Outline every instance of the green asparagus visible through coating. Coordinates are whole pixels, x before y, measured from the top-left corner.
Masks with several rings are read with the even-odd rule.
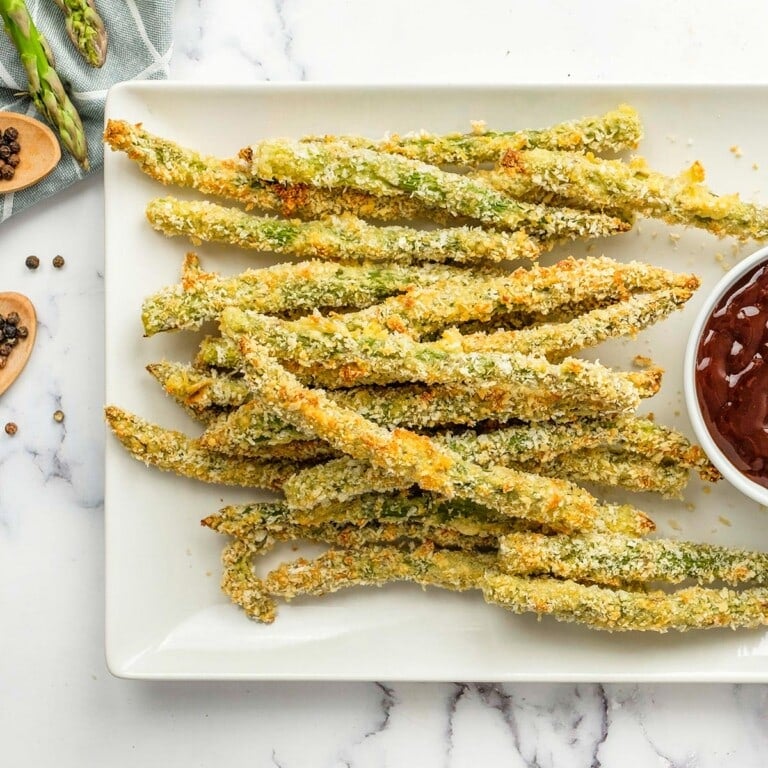
[[[153,228],[167,235],[187,235],[194,242],[220,242],[246,248],[305,258],[334,259],[350,261],[385,261],[391,263],[437,262],[451,261],[457,263],[497,262],[503,260],[536,259],[543,247],[524,232],[498,232],[476,227],[455,227],[447,229],[419,229],[403,226],[373,226],[350,214],[307,221],[254,216],[234,208],[228,208],[206,201],[184,201],[167,197],[152,200],[145,211]]]
[[[371,150],[351,148],[345,144],[303,143],[275,140],[265,140],[243,151],[242,155],[250,164],[251,172],[258,178],[286,183],[305,183],[317,188],[351,188],[381,196],[385,198],[405,192],[429,207],[445,210],[456,216],[466,216],[503,229],[524,229],[530,234],[551,238],[603,236],[629,230],[631,223],[613,216],[575,209],[559,208],[517,201],[500,193],[488,184],[423,163],[395,155],[379,153]]]
[[[672,583],[693,579],[701,583],[720,581],[735,584],[753,581],[760,584],[768,584],[768,554],[686,541],[638,539],[619,535],[589,534],[574,536],[543,536],[536,534],[514,534],[503,539],[500,548],[500,563],[503,570],[520,575],[550,574],[556,577],[618,586],[625,583],[662,581]]]
[[[249,270],[237,276],[227,278],[202,270],[195,254],[188,254],[185,261],[182,283],[164,289],[146,298],[142,306],[142,321],[146,335],[174,329],[196,330],[206,321],[214,319],[228,306],[247,306],[257,311],[279,313],[297,310],[309,311],[318,307],[365,307],[418,285],[425,286],[454,277],[466,279],[462,268],[449,265],[370,264],[348,265],[317,261],[283,264],[256,270]],[[481,269],[476,275],[476,280],[489,275]]]
[[[389,547],[375,546],[354,550],[331,550],[310,561],[302,558],[280,565],[265,576],[264,585],[269,594],[290,600],[303,595],[320,596],[353,586],[377,586],[396,581],[410,581],[426,586],[434,586],[461,591],[479,588],[485,570],[494,566],[496,559],[494,554],[456,552],[437,549],[428,543],[410,551]]]
[[[716,195],[703,185],[704,171],[699,162],[674,178],[649,169],[643,158],[635,158],[629,163],[574,153],[558,153],[536,148],[530,151],[507,153],[502,161],[503,167],[497,170],[481,172],[474,177],[509,195],[524,196],[535,189],[557,195],[559,199],[579,201],[580,205],[597,210],[612,209],[631,210],[638,214],[662,219],[670,223],[703,228],[719,236],[731,235],[744,239],[750,238],[763,239],[768,237],[768,208],[744,202],[736,195]]]
[[[341,142],[353,147],[392,153],[435,165],[473,165],[490,162],[497,162],[504,152],[538,147],[562,151],[619,152],[636,147],[642,137],[642,128],[638,114],[630,105],[620,105],[617,109],[598,115],[565,122],[544,129],[511,131],[491,131],[478,124],[471,133],[434,134],[422,131],[404,135],[393,134],[377,141],[355,136],[333,136],[305,137],[302,141]]]
[[[414,287],[403,295],[393,295],[382,302],[338,318],[352,331],[374,332],[377,328],[408,333],[416,338],[451,327],[474,323],[500,323],[514,327],[531,323],[572,319],[587,311],[630,299],[633,294],[678,289],[681,297],[698,287],[697,278],[640,262],[621,263],[603,256],[581,259],[565,258],[550,266],[535,265],[529,269],[520,268],[505,274],[479,274],[474,270],[459,270],[443,279]],[[314,317],[293,322],[291,328],[316,330],[321,321]]]
[[[105,410],[106,419],[114,434],[133,456],[146,464],[205,482],[256,487],[272,490],[280,489],[284,481],[296,471],[296,464],[292,462],[259,462],[252,459],[233,457],[214,453],[199,446],[190,438],[178,432],[163,429],[114,406],[108,406]]]
[[[498,467],[486,471],[425,437],[400,429],[389,432],[351,410],[340,407],[318,390],[312,391],[303,386],[259,346],[241,336],[240,341],[246,361],[245,375],[249,383],[275,414],[326,441],[336,448],[419,485],[424,490],[436,492],[448,498],[466,498],[514,517],[524,517],[561,530],[613,530],[639,534],[653,529],[653,523],[643,514],[628,506],[622,507],[600,504],[585,491],[562,481],[551,480]],[[228,332],[238,335],[237,310],[226,310],[224,322]],[[300,506],[302,501],[285,493],[290,504]]]
[[[400,221],[408,219],[423,219],[444,223],[455,223],[455,218],[444,211],[428,208],[416,200],[404,195],[383,200],[377,196],[354,190],[336,190],[314,189],[306,185],[272,183],[253,177],[246,163],[238,159],[224,159],[205,155],[148,132],[141,126],[118,120],[108,120],[104,136],[105,141],[113,150],[124,152],[145,174],[162,183],[193,189],[206,194],[239,202],[250,208],[276,212],[288,217],[314,218],[348,212],[361,217],[385,221]]]
[[[487,573],[482,580],[483,593],[487,602],[501,606],[516,613],[532,612],[551,615],[558,620],[584,624],[592,628],[613,631],[657,631],[701,629],[723,627],[735,628],[758,627],[768,623],[768,589],[759,587],[738,592],[733,590],[693,587],[669,593],[660,591],[642,592],[583,585],[570,580],[563,580],[546,577],[523,577],[506,574]]]

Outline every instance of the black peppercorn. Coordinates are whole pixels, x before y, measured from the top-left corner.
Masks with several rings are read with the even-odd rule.
[[[29,332],[27,326],[19,325],[17,328],[17,333],[19,338],[23,339],[28,337]]]
[[[12,154],[11,148],[5,145],[0,145],[0,158],[4,160],[8,160]]]
[[[64,258],[60,255],[56,255],[52,261],[53,266],[56,268],[60,268],[64,266],[65,262]]]
[[[7,164],[14,168],[18,166],[20,162],[20,158],[19,154],[11,154],[7,160]]]
[[[40,261],[38,257],[34,255],[31,255],[26,258],[25,263],[26,267],[33,270],[39,268]]]
[[[15,172],[13,168],[9,165],[4,164],[0,169],[0,178],[7,181],[13,179]]]
[[[17,326],[6,323],[3,327],[3,333],[6,339],[10,340],[11,339],[15,339],[17,335]]]
[[[17,425],[13,422],[9,422],[5,425],[4,429],[7,434],[11,436],[15,435],[18,429]]]
[[[9,126],[4,130],[3,135],[3,139],[8,143],[17,139],[18,139],[19,133],[17,129],[13,126]]]
[[[5,323],[16,326],[20,323],[21,318],[18,312],[13,311],[7,315],[5,319]]]
[[[12,346],[6,342],[0,345],[0,356],[6,357],[10,354],[12,350]]]
[[[19,143],[16,141],[12,141],[7,145],[13,154],[17,154],[21,151],[21,147]]]

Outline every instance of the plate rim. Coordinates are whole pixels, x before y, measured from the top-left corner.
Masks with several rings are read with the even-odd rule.
[[[319,91],[353,93],[358,91],[367,93],[402,92],[414,93],[427,89],[444,93],[462,91],[524,93],[554,91],[593,92],[689,92],[693,94],[720,91],[768,94],[768,85],[747,82],[739,83],[704,82],[700,83],[606,82],[551,82],[510,84],[491,82],[462,83],[408,82],[369,83],[352,81],[322,83],[301,81],[242,83],[206,81],[129,81],[117,84],[108,90],[105,120],[110,117],[116,94],[161,91],[189,93],[207,91],[238,93]],[[160,680],[234,681],[240,680],[328,682],[332,681],[369,682],[373,681],[472,682],[476,677],[463,675],[383,676],[356,673],[318,672],[313,674],[299,673],[295,675],[265,671],[156,671],[136,669],[135,661],[150,652],[146,647],[131,657],[118,655],[110,630],[110,615],[115,606],[110,604],[110,570],[108,564],[109,539],[110,453],[108,448],[105,452],[105,577],[107,584],[105,599],[105,656],[107,667],[114,676],[127,679]],[[712,669],[701,672],[651,672],[641,676],[631,673],[609,673],[584,670],[566,673],[516,672],[498,674],[497,682],[581,683],[586,682],[625,683],[768,683],[768,663],[764,669],[757,675],[746,671],[742,674],[722,673]],[[105,156],[104,174],[105,194],[105,241],[109,242],[109,189],[116,181],[112,178],[114,153],[108,152]],[[110,391],[110,370],[106,362],[106,346],[109,342],[109,333],[105,335],[105,392],[107,398]],[[109,291],[109,262],[105,257],[105,293]],[[107,435],[108,444],[112,442],[111,435]]]

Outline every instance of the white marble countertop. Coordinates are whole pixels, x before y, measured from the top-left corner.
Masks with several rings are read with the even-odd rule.
[[[329,766],[464,766],[485,765],[629,768],[651,766],[759,768],[768,753],[768,685],[614,685],[303,683],[139,683],[112,678],[104,666],[103,506],[103,188],[97,176],[1,225],[0,286],[30,295],[42,321],[36,350],[22,379],[0,399],[0,425],[13,420],[19,431],[12,439],[0,431],[0,607],[3,616],[0,661],[0,761],[7,766],[201,766],[229,764],[291,768]],[[610,4],[548,0],[526,4],[489,0],[483,3],[398,0],[382,3],[342,0],[178,0],[172,79],[216,81],[304,80],[371,82],[725,82],[765,82],[763,31],[768,24],[768,7],[758,2],[729,2],[727,15],[715,5],[656,0]],[[23,265],[27,254],[38,254],[42,265],[33,273]],[[67,262],[59,271],[50,262],[59,253]],[[67,416],[62,424],[51,417],[59,407]]]

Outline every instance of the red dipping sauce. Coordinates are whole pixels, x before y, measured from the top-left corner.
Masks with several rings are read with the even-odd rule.
[[[768,488],[768,265],[761,264],[743,276],[716,305],[702,332],[697,352],[695,382],[703,419],[712,438],[722,452],[739,471],[758,484]]]

